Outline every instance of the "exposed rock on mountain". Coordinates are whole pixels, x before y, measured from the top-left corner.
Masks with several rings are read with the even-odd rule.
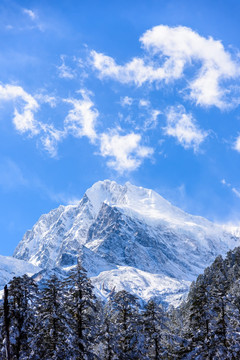
[[[190,282],[196,278],[215,258],[219,254],[224,254],[229,250],[240,244],[239,237],[233,235],[224,228],[198,216],[192,216],[172,205],[154,191],[134,186],[127,182],[124,186],[108,180],[95,183],[85,194],[81,201],[77,205],[62,206],[41,217],[31,230],[26,233],[14,252],[14,258],[25,260],[36,266],[48,269],[55,267],[68,268],[75,264],[77,257],[81,255],[83,264],[92,280],[97,292],[105,298],[113,289],[118,290],[125,289],[145,299],[155,296],[169,302],[176,303],[188,289]]]

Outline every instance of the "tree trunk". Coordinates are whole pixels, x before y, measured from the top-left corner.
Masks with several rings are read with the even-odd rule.
[[[5,341],[6,359],[9,360],[11,360],[10,347],[10,338],[9,334],[10,324],[9,307],[8,300],[8,290],[7,285],[5,285],[4,290],[4,323]]]

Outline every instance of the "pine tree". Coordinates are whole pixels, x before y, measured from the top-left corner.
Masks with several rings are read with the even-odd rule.
[[[9,286],[9,292],[8,296],[9,300],[9,312],[11,321],[10,322],[10,333],[11,341],[10,346],[11,350],[11,357],[17,360],[20,359],[26,359],[29,357],[31,349],[30,347],[31,337],[32,332],[34,323],[34,308],[33,304],[37,290],[37,286],[33,280],[29,277],[26,274],[21,277],[15,277],[10,281]]]
[[[98,343],[99,341],[98,350],[98,355],[100,359],[111,360],[117,360],[118,358],[117,354],[116,339],[118,337],[118,333],[116,324],[114,320],[114,314],[112,310],[111,303],[109,300],[102,308],[100,314],[98,311],[98,318],[100,318],[98,330]]]
[[[228,331],[228,352],[232,354],[232,358],[235,359],[239,359],[240,357],[240,280],[236,280],[238,281],[235,281],[230,290],[228,294],[227,314],[229,323],[227,327],[231,329],[231,331]]]
[[[190,290],[186,306],[187,308],[185,321],[187,328],[185,332],[184,336],[188,341],[188,346],[182,351],[182,355],[189,353],[193,357],[197,357],[201,354],[211,359],[212,345],[212,339],[210,322],[213,317],[212,303],[211,303],[209,286],[206,278],[204,275],[200,275],[197,280],[193,285]]]
[[[117,334],[116,335],[116,346],[115,351],[117,358],[121,360],[132,359],[139,359],[143,358],[143,345],[141,336],[142,334],[142,328],[139,315],[139,306],[136,297],[124,290],[122,290],[115,294],[110,301],[110,305],[112,308],[112,314],[111,321],[113,321],[116,327]]]
[[[229,275],[229,269],[227,260],[224,261],[220,255],[214,262],[211,268],[212,275],[211,292],[210,291],[212,304],[215,314],[214,321],[212,325],[212,332],[214,336],[212,344],[212,348],[215,356],[222,358],[227,358],[232,359],[232,355],[229,351],[231,347],[229,341],[231,337],[229,334],[233,334],[234,330],[231,325],[228,309],[231,301],[228,294],[230,287],[231,279]]]
[[[5,357],[4,338],[5,337],[4,330],[4,315],[3,300],[0,300],[0,359]]]
[[[169,332],[166,338],[167,355],[167,359],[183,359],[184,355],[189,352],[190,346],[189,341],[186,337],[186,329],[187,327],[185,323],[187,318],[186,314],[187,310],[186,302],[183,302],[180,308],[175,308],[172,306],[169,308],[167,313],[169,321],[168,322]]]
[[[45,283],[43,288],[40,293],[36,314],[37,320],[36,326],[34,330],[34,339],[32,343],[32,348],[31,359],[36,360],[40,359],[45,360],[53,359],[54,360],[68,359],[68,329],[66,325],[66,321],[62,288],[62,283],[56,275],[52,275]]]
[[[195,359],[199,360],[206,359],[210,360],[221,359],[238,359],[240,354],[240,349],[239,344],[240,338],[239,334],[240,326],[240,301],[237,294],[240,294],[237,286],[240,276],[240,267],[239,263],[240,257],[240,250],[238,249],[228,253],[226,261],[219,255],[212,265],[204,271],[204,275],[200,275],[195,283],[192,284],[186,304],[181,306],[180,311],[184,316],[185,323],[183,332],[187,342],[186,346],[181,348],[178,354],[184,359]]]
[[[79,260],[77,266],[70,271],[68,276],[65,281],[65,286],[67,290],[67,297],[66,302],[68,317],[68,322],[71,334],[71,352],[73,355],[73,359],[80,360],[87,359],[91,359],[95,357],[92,350],[97,336],[97,331],[95,326],[96,308],[96,299],[93,293],[93,287],[87,276],[86,271],[81,264]]]
[[[7,285],[5,285],[4,290],[4,294],[3,313],[2,311],[3,319],[3,341],[5,353],[5,359],[7,360],[11,360],[10,345],[10,317],[9,304],[8,289]]]
[[[167,316],[162,306],[156,303],[152,299],[146,304],[145,310],[143,314],[143,318],[145,341],[145,345],[149,359],[157,360],[167,358],[166,339],[163,337],[166,336],[167,324]]]

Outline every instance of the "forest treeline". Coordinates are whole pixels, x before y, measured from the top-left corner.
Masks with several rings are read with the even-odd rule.
[[[92,285],[85,271],[79,262],[64,278],[53,275],[47,279],[40,286],[31,278],[26,275],[20,277],[16,277],[5,286],[3,299],[0,304],[0,359],[7,360],[89,360],[93,359],[112,360],[184,359],[211,360],[240,359],[240,247],[228,253],[225,260],[220,255],[191,286],[188,298],[178,309],[173,308],[165,309],[164,306],[152,300],[145,304],[125,290],[110,294],[108,301],[104,302],[95,297]]]

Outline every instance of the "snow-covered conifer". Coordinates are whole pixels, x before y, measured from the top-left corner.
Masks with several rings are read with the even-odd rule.
[[[82,266],[80,261],[78,261],[77,266],[70,270],[69,274],[65,281],[65,285],[67,290],[66,306],[66,310],[68,314],[68,324],[70,329],[71,343],[71,351],[73,355],[73,359],[80,360],[86,359],[89,360],[95,357],[92,350],[93,349],[97,334],[97,330],[95,326],[96,318],[96,299],[93,293],[93,287],[87,275],[86,271]]]
[[[33,280],[26,275],[19,277],[15,277],[10,281],[9,285],[8,298],[10,321],[10,326],[9,330],[10,336],[10,346],[11,358],[18,360],[19,359],[23,360],[29,358],[31,349],[31,338],[34,325],[34,305],[35,295],[37,291],[37,286]]]
[[[145,310],[143,314],[143,321],[144,341],[147,352],[149,359],[157,360],[167,358],[167,349],[166,344],[168,327],[167,326],[167,316],[162,306],[158,304],[153,300],[149,300],[149,301],[146,305]]]
[[[112,311],[111,321],[114,322],[116,331],[116,344],[115,351],[117,358],[122,360],[131,359],[139,359],[143,358],[143,352],[142,331],[142,327],[139,315],[139,305],[135,296],[131,294],[124,290],[118,292],[114,295],[110,301],[110,306],[112,307]]]
[[[62,290],[62,283],[56,275],[52,275],[45,283],[43,288],[40,293],[36,316],[37,323],[34,332],[34,339],[32,343],[32,353],[30,358],[33,360],[62,360],[68,358],[68,344],[67,340],[68,334],[68,330],[66,324],[64,304],[64,300]]]

